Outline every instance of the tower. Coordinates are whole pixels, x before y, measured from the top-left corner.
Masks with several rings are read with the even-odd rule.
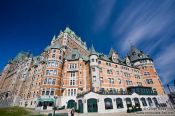
[[[154,65],[152,58],[148,55],[146,55],[143,51],[139,50],[133,46],[132,45],[129,53],[128,56],[130,60],[133,65],[134,66],[140,69],[141,73],[142,76],[144,81],[143,86],[153,87],[152,88],[152,89],[154,93],[155,94],[157,94],[161,95],[165,94],[164,90],[159,77],[155,68]]]
[[[100,89],[100,80],[99,75],[98,60],[98,54],[95,50],[93,46],[93,44],[90,51],[91,52],[90,55],[90,68],[91,76],[92,86],[92,90],[97,91]]]

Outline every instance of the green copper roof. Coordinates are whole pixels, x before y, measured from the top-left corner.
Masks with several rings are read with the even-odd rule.
[[[56,40],[56,36],[54,35],[52,39],[52,41],[55,41]]]
[[[66,27],[65,31],[63,32],[66,32],[70,34],[72,31],[69,27]]]
[[[139,50],[133,46],[131,46],[130,53],[129,51],[128,56],[132,63],[133,62],[139,60],[146,59],[148,59],[153,60],[148,56],[150,55],[147,55],[142,51]]]
[[[44,50],[45,51],[49,50],[50,46],[49,48],[49,44]]]
[[[42,102],[46,101],[55,102],[55,99],[53,98],[39,98],[38,97],[37,102]]]
[[[22,51],[18,53],[16,57],[15,57],[13,61],[17,61],[29,56],[29,53],[27,52]]]
[[[95,50],[94,46],[92,45],[90,50],[91,56],[93,54],[94,55],[98,55],[98,54]]]
[[[71,53],[72,54],[70,54],[66,56],[65,55],[65,59],[69,60],[73,60],[81,58],[80,57],[80,55],[77,49],[73,49]]]
[[[51,48],[58,48],[58,49],[62,47],[61,44],[58,43],[56,44],[55,45],[50,47]]]
[[[43,50],[46,51],[47,51],[52,48],[54,49],[58,49],[62,47],[62,45],[58,43],[52,46],[49,46],[49,45]]]

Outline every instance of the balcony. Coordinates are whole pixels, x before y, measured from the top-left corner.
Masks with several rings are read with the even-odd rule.
[[[152,87],[148,87],[138,86],[133,87],[135,86],[131,87],[128,87],[127,90],[129,95],[134,94],[132,93],[136,93],[140,95],[157,95],[157,92],[152,90]]]
[[[78,68],[68,68],[67,71],[70,72],[74,71],[78,71]]]

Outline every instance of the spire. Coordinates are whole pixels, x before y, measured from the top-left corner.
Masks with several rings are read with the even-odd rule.
[[[52,41],[56,40],[56,36],[54,35],[52,39]]]
[[[65,31],[64,29],[64,32],[71,33],[72,31],[69,27],[66,27]]]
[[[91,52],[90,50],[91,54],[93,54],[97,55],[97,52],[96,52],[94,47],[92,43],[91,50],[90,48]]]
[[[109,57],[111,57],[113,53],[116,53],[114,49],[112,48],[111,48],[109,53]]]

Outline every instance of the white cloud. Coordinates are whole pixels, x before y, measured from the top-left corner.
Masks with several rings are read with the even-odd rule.
[[[114,7],[116,2],[116,0],[110,0],[110,2],[107,0],[101,0],[100,2],[99,0],[97,7],[97,11],[95,13],[94,23],[93,26],[93,30],[95,31],[99,30],[98,31],[105,28],[107,24],[108,23],[112,13]]]
[[[114,24],[113,30],[112,32],[114,37],[119,36],[121,37],[120,42],[119,41],[120,45],[122,51],[127,51],[128,49],[128,47],[127,47],[130,40],[133,44],[138,45],[144,43],[144,41],[153,40],[151,39],[158,40],[157,36],[161,35],[163,36],[167,36],[167,33],[164,33],[166,30],[166,32],[170,31],[169,26],[175,21],[172,14],[175,13],[168,8],[171,8],[172,6],[172,1],[168,1],[168,0],[155,5],[155,3],[153,4],[154,1],[149,2],[147,1],[141,2],[139,6],[137,3],[138,6],[135,5],[134,2],[124,9],[119,17],[116,18],[116,22]]]
[[[168,82],[170,82],[174,80],[175,78],[175,49],[174,51],[175,47],[175,44],[174,43],[168,46],[163,50],[159,53],[158,53],[154,62],[158,70],[161,77],[161,79],[164,85]]]
[[[173,38],[175,31],[175,27],[172,25],[175,25],[175,18],[174,16],[175,8],[174,6],[175,2],[171,0],[167,0],[159,1],[158,3],[153,0],[154,1],[146,1],[140,2],[140,4],[135,4],[135,1],[134,1],[126,7],[116,19],[112,28],[112,33],[114,38],[120,37],[119,41],[113,40],[116,41],[113,46],[119,46],[121,51],[126,53],[128,51],[129,47],[129,42],[131,41],[134,45],[138,47],[146,45],[145,50],[147,50],[150,55],[152,55],[149,53],[154,53],[153,56],[156,56],[154,60],[155,65],[158,70],[158,72],[162,81],[163,85],[165,85],[167,81],[171,81],[175,79],[175,44],[174,40],[172,43],[172,36]]]

